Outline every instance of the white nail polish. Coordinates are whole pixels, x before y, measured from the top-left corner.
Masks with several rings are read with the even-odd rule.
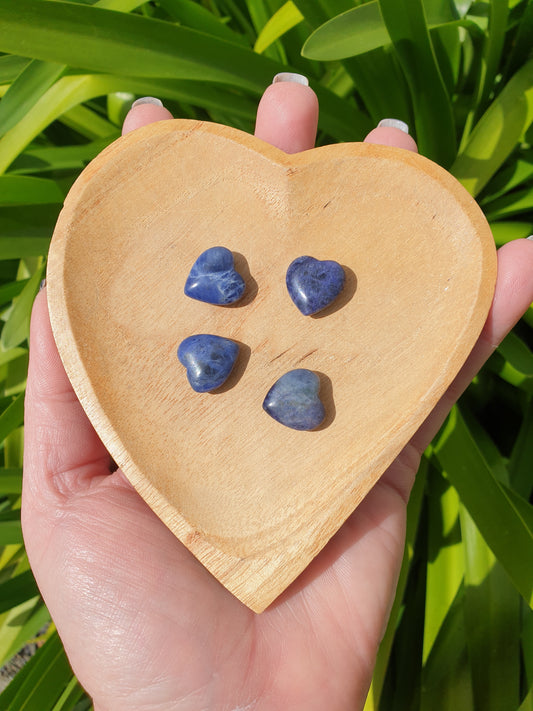
[[[532,241],[533,241],[533,235],[529,235],[526,239]]]
[[[275,75],[272,82],[273,84],[281,82],[288,82],[297,83],[305,86],[309,86],[309,80],[303,75],[296,73],[287,72],[283,72]]]
[[[402,131],[407,134],[409,134],[409,128],[408,124],[400,120],[391,118],[385,118],[378,123],[378,127],[389,127],[396,128]]]
[[[151,104],[156,106],[163,107],[163,103],[158,99],[154,97],[141,97],[132,103],[131,109],[140,105],[147,104]]]

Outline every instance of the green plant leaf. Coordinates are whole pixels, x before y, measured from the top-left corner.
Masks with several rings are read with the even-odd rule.
[[[28,281],[27,279],[22,279],[20,280],[6,283],[0,286],[0,305],[6,304],[21,293]],[[5,354],[0,353],[0,365],[7,361],[2,359],[5,357]]]
[[[464,590],[461,586],[444,619],[422,672],[420,705],[416,707],[423,711],[449,711],[453,709],[474,709],[470,666],[467,652],[463,610]]]
[[[506,62],[503,78],[504,82],[522,66],[527,60],[531,53],[531,38],[533,35],[533,0],[526,0],[522,3],[523,9],[516,35],[513,40]]]
[[[488,547],[465,508],[461,506],[460,516],[465,562],[465,592],[464,599],[466,638],[471,670],[474,707],[489,711],[500,711],[505,708],[516,708],[519,703],[520,667],[520,598],[511,584],[507,575]]]
[[[500,170],[489,183],[483,192],[483,197],[480,198],[480,204],[483,206],[491,201],[504,195],[512,190],[533,179],[533,150],[521,152],[521,158],[518,158]]]
[[[85,699],[88,704],[85,708],[89,708],[93,705],[90,702],[83,689],[75,677],[73,677],[67,685],[63,693],[57,702],[50,711],[70,711],[72,710],[79,711],[79,707],[77,705],[80,700]]]
[[[51,146],[41,147],[33,145],[17,157],[10,167],[9,175],[19,175],[41,173],[47,173],[53,171],[68,171],[72,170],[79,172],[109,144],[109,139],[104,139],[81,145]]]
[[[71,682],[73,676],[61,642],[56,632],[54,633],[21,670],[0,696],[0,707],[5,711],[44,711],[53,707]]]
[[[234,31],[223,22],[215,15],[206,8],[199,4],[190,0],[159,0],[159,3],[174,20],[188,27],[225,40],[231,42],[241,45],[247,45],[246,37]]]
[[[497,74],[504,43],[509,9],[507,0],[491,0],[489,5],[490,9],[488,30],[485,37],[478,88],[476,93],[474,114],[477,119],[481,111],[485,108],[488,97],[493,90],[495,78]]]
[[[429,464],[427,457],[423,457],[412,489],[407,508],[407,520],[405,549],[394,601],[389,618],[386,631],[380,644],[374,670],[371,689],[363,711],[377,711],[381,698],[387,669],[389,662],[397,626],[401,617],[403,606],[403,600],[411,564],[413,560],[415,545],[422,508]]]
[[[48,626],[50,622],[50,616],[46,607],[39,597],[36,602],[32,599],[13,609],[7,616],[6,621],[9,626],[9,631],[16,633],[9,635],[3,634],[0,643],[0,664],[4,663],[28,643],[29,640],[36,638],[43,628]]]
[[[0,102],[0,138],[18,122],[55,81],[59,78],[66,68],[63,64],[44,62],[37,60],[33,60],[26,66],[22,72],[12,84]]]
[[[473,196],[477,196],[510,154],[533,121],[533,59],[531,59],[513,76],[477,123],[465,145],[461,150],[450,171],[465,187]]]
[[[513,241],[516,239],[526,238],[533,232],[533,224],[528,222],[502,221],[500,222],[492,222],[490,225],[492,231],[496,246],[499,247],[508,242]]]
[[[531,212],[533,209],[533,188],[529,187],[506,194],[493,201],[484,204],[483,208],[488,220],[493,221],[504,219],[519,215],[526,212]]]
[[[0,237],[0,260],[8,260],[18,258],[23,258],[33,256],[43,255],[47,253],[50,241],[50,238],[32,237]]]
[[[84,137],[91,141],[102,139],[106,139],[110,142],[120,136],[120,130],[112,123],[94,111],[82,105],[76,105],[61,115],[59,119],[63,124],[71,128]]]
[[[28,570],[11,578],[0,585],[0,614],[9,610],[30,599],[39,595],[39,591],[32,573]]]
[[[96,7],[63,2],[41,2],[37,0],[18,0],[16,7],[8,0],[0,0],[2,23],[0,27],[0,49],[5,52],[26,54],[35,58],[100,72],[114,71],[125,76],[214,81],[260,93],[279,69],[279,65],[244,48],[196,30],[132,14],[124,14]]]
[[[524,341],[520,339],[516,333],[511,332],[498,347],[498,353],[502,358],[496,357],[492,359],[491,364],[500,377],[515,386],[529,393],[533,393],[533,354]]]
[[[458,492],[462,502],[494,554],[507,572],[516,588],[531,607],[533,600],[533,569],[529,562],[533,555],[533,533],[518,511],[502,486],[494,477],[457,407],[454,406],[446,424],[434,444],[434,454],[446,473],[446,475]]]
[[[459,527],[459,500],[456,490],[436,471],[432,469],[432,475],[428,480],[428,557],[426,579],[426,601],[423,648],[423,662],[426,662],[437,639],[440,630],[463,582],[464,572],[464,556]]]
[[[267,22],[262,29],[258,36],[254,46],[254,51],[260,54],[263,52],[287,32],[292,29],[305,19],[292,0],[288,0]]]
[[[421,0],[379,0],[379,7],[399,60],[406,77],[410,92],[416,129],[416,135],[421,153],[447,168],[451,164],[456,154],[456,140],[451,102],[446,90],[442,75],[438,66],[431,41]]]
[[[0,176],[0,206],[13,205],[63,203],[65,195],[57,183],[53,180],[33,177],[15,176]]]
[[[0,512],[0,546],[17,545],[22,544],[23,542],[22,532],[20,520],[20,510],[9,510],[4,512]]]
[[[3,328],[0,339],[0,343],[5,351],[18,346],[29,337],[29,333],[31,310],[43,276],[44,268],[44,264],[38,268],[25,286],[21,293],[14,302],[13,308]]]
[[[309,37],[302,49],[303,56],[313,59],[323,61],[337,60],[362,54],[391,43],[391,38],[382,17],[378,0],[371,1],[351,9],[333,18],[314,31]],[[457,25],[457,16],[452,12],[449,3],[437,3],[425,1],[424,5],[427,15],[427,28],[434,28],[452,23]]]
[[[529,499],[533,489],[533,483],[531,475],[531,463],[533,460],[533,399],[530,399],[527,406],[520,428],[519,432],[513,447],[509,461],[508,468],[512,485],[517,494]]]
[[[20,494],[22,490],[22,469],[18,468],[2,468],[0,471],[0,495],[15,494]]]
[[[24,395],[20,394],[14,399],[8,407],[4,410],[0,416],[0,443],[16,428],[22,424],[24,417]]]
[[[232,86],[232,96],[236,87],[260,96],[275,74],[292,69],[247,49],[195,30],[135,15],[126,15],[98,8],[63,2],[42,2],[38,0],[19,0],[15,8],[9,0],[0,0],[0,51],[15,52],[26,52],[35,58],[58,62],[99,72],[111,72],[126,77],[151,77],[161,79],[213,82]],[[364,114],[318,85],[316,89],[321,105],[320,119],[322,128],[338,140],[352,140],[360,133],[364,135],[370,127]],[[64,110],[78,103],[79,99],[73,99]],[[113,91],[130,89],[124,86],[114,86]],[[47,96],[61,83],[62,79],[48,91]],[[62,77],[75,82],[76,77]],[[3,157],[0,161],[2,169],[5,165]],[[108,94],[109,90],[92,95]]]
[[[0,85],[10,83],[16,80],[16,79],[32,61],[27,58],[14,55],[4,55],[0,57]]]

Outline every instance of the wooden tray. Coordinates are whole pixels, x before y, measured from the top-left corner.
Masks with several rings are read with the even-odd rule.
[[[327,146],[290,156],[247,134],[215,124],[178,120],[155,123],[119,139],[89,165],[70,191],[54,232],[48,267],[48,299],[55,338],[72,385],[100,437],[129,480],[160,518],[225,587],[256,612],[264,609],[296,578],[347,518],[415,432],[459,370],[480,333],[492,299],[496,267],[492,235],[478,205],[447,172],[423,157],[400,149],[360,143]],[[315,432],[294,431],[273,420],[262,409],[263,398],[276,379],[292,368],[307,368],[320,374],[327,421]],[[212,333],[238,341],[242,347],[236,369],[219,392],[200,394],[191,389],[175,353],[180,342],[193,333]],[[289,299],[284,276],[291,261],[302,254],[342,263],[348,279],[340,299],[320,315],[304,317]],[[233,307],[214,306],[187,298],[182,291],[190,268],[202,250],[220,245],[230,249],[247,284],[246,296]]]

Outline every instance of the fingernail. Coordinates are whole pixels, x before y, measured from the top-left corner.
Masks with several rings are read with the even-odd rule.
[[[385,118],[378,123],[378,127],[389,127],[396,128],[402,131],[407,134],[409,134],[409,128],[408,124],[400,120],[391,118]]]
[[[46,278],[40,282],[39,291],[42,291],[46,286]]]
[[[141,105],[146,104],[150,104],[158,106],[163,107],[163,103],[158,99],[154,97],[148,97],[142,97],[138,99],[132,103],[131,108]]]
[[[309,81],[307,77],[297,73],[283,72],[275,75],[272,82],[273,84],[281,82],[288,82],[297,83],[305,86],[309,86]]]
[[[526,239],[532,241],[533,241],[533,235],[531,235],[526,238]]]

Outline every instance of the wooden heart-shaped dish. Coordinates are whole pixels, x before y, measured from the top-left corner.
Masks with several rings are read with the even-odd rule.
[[[496,268],[492,234],[478,205],[448,173],[425,158],[400,149],[360,143],[327,146],[290,156],[243,132],[213,124],[178,120],[155,123],[117,140],[88,166],[69,193],[55,230],[48,262],[48,299],[54,335],[67,372],[80,401],[109,452],[150,507],[225,587],[256,612],[264,609],[296,578],[347,518],[416,431],[459,370],[480,333],[492,300]],[[261,408],[265,395],[281,374],[302,367],[319,373],[327,420],[315,431],[295,431],[276,422]],[[193,392],[175,352],[187,336],[203,333],[223,336],[241,343],[239,359],[227,383],[214,393]],[[233,307],[214,306],[185,297],[184,285],[192,265],[202,251],[219,244],[231,250],[247,285],[244,298]],[[303,255],[340,262],[346,273],[346,286],[336,302],[316,316],[302,316],[288,295],[284,277],[291,261]]]

